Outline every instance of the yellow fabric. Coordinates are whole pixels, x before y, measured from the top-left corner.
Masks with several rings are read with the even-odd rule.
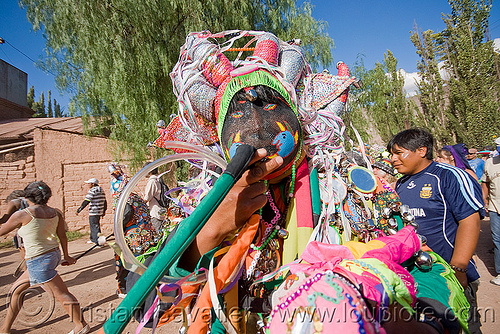
[[[297,220],[296,201],[295,197],[291,199],[290,198],[290,202],[287,214],[285,228],[288,232],[288,238],[284,240],[283,247],[283,257],[282,264],[287,264],[293,261],[299,257],[302,253],[306,247],[313,230],[312,228],[306,227],[297,227]]]
[[[238,305],[238,284],[235,284],[228,292],[224,294],[224,298],[229,320],[238,333],[243,333],[245,326],[244,318],[242,315],[238,315],[239,310]]]
[[[344,246],[348,247],[351,251],[354,257],[357,259],[361,258],[366,252],[375,249],[379,249],[387,245],[383,242],[378,240],[373,240],[365,244],[366,243],[363,243],[354,241],[350,241],[344,244]]]

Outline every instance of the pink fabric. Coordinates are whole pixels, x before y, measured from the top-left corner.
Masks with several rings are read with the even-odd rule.
[[[305,227],[314,228],[313,223],[312,203],[310,187],[310,180],[308,164],[305,158],[302,162],[296,172],[295,190],[296,204],[297,217],[301,217],[297,221],[297,227]]]
[[[352,288],[336,278],[329,282],[326,280],[326,276],[322,276],[321,279],[310,285],[307,291],[297,292],[299,287],[297,289],[291,290],[289,294],[283,298],[288,304],[287,306],[279,305],[272,311],[269,326],[269,333],[287,333],[291,328],[292,332],[309,333],[313,330],[311,323],[318,322],[322,323],[323,333],[359,333],[363,332],[368,334],[375,333],[379,330],[379,333],[386,333],[377,323],[372,321],[372,317],[365,303]],[[337,302],[333,302],[321,296],[325,296],[337,299]],[[338,291],[332,288],[331,284],[336,284]],[[306,311],[315,312],[316,318],[310,313]],[[301,284],[302,288],[306,285]],[[299,296],[295,295],[300,292]],[[347,296],[351,299],[350,302]]]
[[[385,262],[390,261],[396,263],[402,263],[408,259],[420,249],[420,241],[412,226],[406,226],[394,235],[382,237],[374,240],[380,241],[386,244],[383,248],[375,249],[368,251],[361,258],[376,258]]]
[[[338,263],[339,263],[344,259],[354,259],[354,257],[349,249],[345,246],[321,243],[316,241],[312,241],[307,246],[301,256],[302,262],[306,262],[308,263],[303,263],[290,264],[289,268],[292,273],[302,272],[307,275],[311,275],[317,270],[325,271],[328,270],[334,270]]]
[[[408,259],[420,249],[420,241],[413,227],[407,226],[394,235],[379,238],[375,240],[384,242],[386,245],[379,249],[370,250],[363,255],[362,258],[375,258],[380,260],[383,262],[402,279],[408,289],[414,303],[416,300],[416,293],[417,293],[414,279],[409,272],[400,265],[400,264]]]
[[[377,277],[367,272],[362,275],[356,274],[337,265],[344,259],[355,259],[352,253],[346,246],[327,244],[314,241],[309,243],[301,256],[301,263],[290,264],[290,271],[294,274],[302,272],[308,275],[329,270],[339,273],[350,279],[353,283],[364,286],[363,293],[366,298],[380,302],[382,296],[375,286],[381,283]],[[394,235],[379,238],[375,240],[379,245],[381,241],[385,246],[368,251],[361,258],[376,258],[383,262],[403,280],[414,302],[416,301],[416,292],[415,281],[408,271],[399,264],[411,257],[420,247],[420,241],[413,227],[407,226]]]

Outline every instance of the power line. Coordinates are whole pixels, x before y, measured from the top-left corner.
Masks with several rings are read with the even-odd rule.
[[[34,63],[36,63],[37,62],[23,52],[7,41],[0,37],[0,44],[4,44],[5,43],[12,47],[13,48],[27,58]]]

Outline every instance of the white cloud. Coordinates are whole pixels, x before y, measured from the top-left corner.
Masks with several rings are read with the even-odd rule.
[[[403,89],[406,91],[406,95],[410,97],[416,95],[417,93],[417,87],[416,83],[420,81],[420,77],[417,72],[407,73],[404,69],[400,69],[400,73],[403,75],[404,79],[404,85]]]

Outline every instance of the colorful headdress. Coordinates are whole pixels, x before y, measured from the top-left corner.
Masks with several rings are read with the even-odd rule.
[[[319,145],[324,145],[327,149],[343,147],[343,136],[344,126],[340,117],[347,98],[348,87],[355,82],[355,78],[350,78],[348,69],[342,62],[338,62],[339,75],[335,76],[325,72],[313,75],[299,44],[300,40],[294,40],[289,43],[282,41],[269,32],[232,30],[213,34],[207,31],[194,33],[190,33],[181,49],[179,60],[170,75],[174,85],[174,92],[179,103],[179,113],[168,125],[163,140],[178,140],[203,145],[208,145],[218,142],[229,104],[233,96],[242,89],[259,85],[267,86],[277,91],[296,114],[301,122],[304,130],[304,140],[310,151],[310,156],[314,155],[314,149]],[[242,59],[250,50],[254,53]],[[233,47],[239,43],[244,47]],[[240,43],[246,39],[245,45]],[[234,54],[233,60],[228,59]]]
[[[372,166],[378,168],[387,173],[393,176],[395,176],[397,173],[392,165],[392,163],[390,159],[386,158],[380,158],[375,161]]]

